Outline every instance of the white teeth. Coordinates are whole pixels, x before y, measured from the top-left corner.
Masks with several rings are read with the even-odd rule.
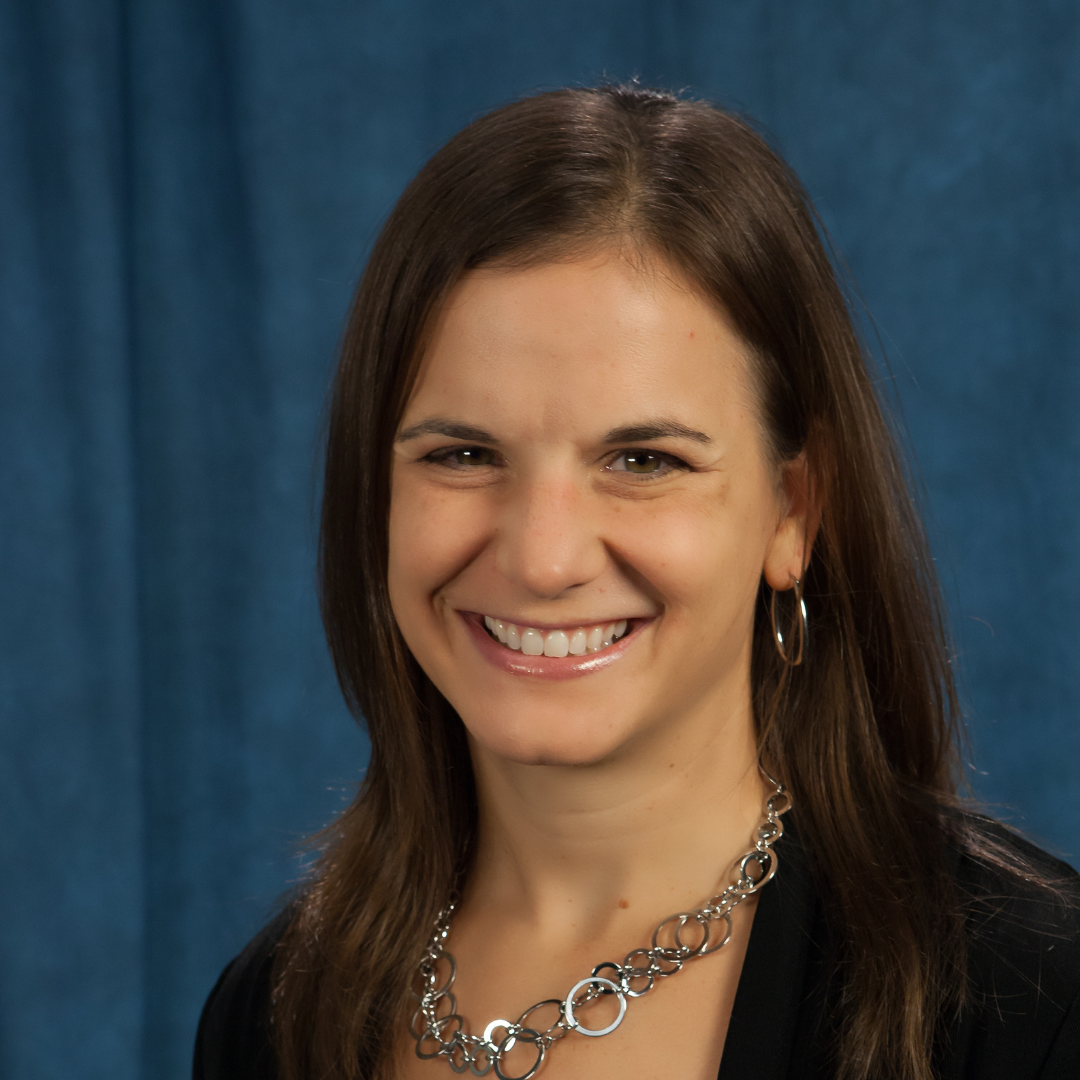
[[[581,627],[571,630],[554,630],[546,633],[531,627],[522,628],[485,615],[484,624],[493,636],[512,650],[519,650],[527,655],[555,657],[578,656],[599,651],[625,635],[628,625],[627,619],[601,626]]]

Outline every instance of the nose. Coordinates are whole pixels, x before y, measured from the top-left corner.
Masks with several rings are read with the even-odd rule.
[[[589,498],[568,475],[550,475],[521,482],[502,508],[496,540],[496,568],[517,587],[538,599],[555,599],[577,586],[586,584],[599,576],[607,563],[608,555],[591,511]]]

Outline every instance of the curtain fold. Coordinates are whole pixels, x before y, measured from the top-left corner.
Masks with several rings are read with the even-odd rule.
[[[11,1077],[88,1076],[87,1061],[109,1064],[119,1076],[138,1076],[143,990],[143,812],[140,759],[142,725],[133,422],[128,317],[121,21],[119,7],[44,3],[0,7],[0,388],[0,653],[3,665],[0,686],[0,906],[0,1074]]]

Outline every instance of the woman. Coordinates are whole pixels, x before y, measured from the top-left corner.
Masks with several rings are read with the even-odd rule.
[[[546,93],[495,111],[450,140],[407,189],[379,238],[357,295],[333,395],[320,560],[324,617],[341,684],[371,733],[372,759],[358,798],[327,833],[320,867],[297,899],[224,973],[203,1014],[195,1075],[291,1080],[468,1075],[586,1077],[1049,1078],[1074,1074],[1080,1043],[1080,948],[1073,872],[963,807],[956,794],[956,700],[929,556],[844,303],[799,183],[750,127],[717,109],[634,87]]]

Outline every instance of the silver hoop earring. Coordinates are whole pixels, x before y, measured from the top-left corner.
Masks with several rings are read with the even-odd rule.
[[[807,614],[806,607],[803,597],[803,583],[798,579],[793,579],[793,591],[795,595],[795,635],[797,639],[793,657],[789,654],[783,633],[779,628],[776,616],[776,602],[777,590],[773,590],[769,609],[772,632],[777,650],[784,663],[791,668],[802,663],[803,657],[808,635]]]

